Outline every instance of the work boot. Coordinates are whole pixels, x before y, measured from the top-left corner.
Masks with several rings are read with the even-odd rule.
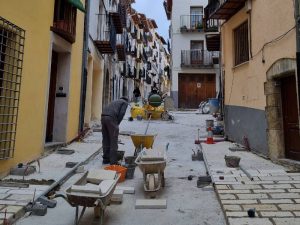
[[[110,160],[108,159],[104,159],[103,157],[103,161],[102,164],[110,164]]]

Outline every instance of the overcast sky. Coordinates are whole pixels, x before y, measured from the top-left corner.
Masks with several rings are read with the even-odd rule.
[[[168,38],[168,34],[169,22],[167,19],[165,11],[163,5],[163,1],[165,0],[136,0],[134,1],[137,2],[132,5],[134,9],[135,9],[139,12],[144,14],[149,18],[151,18],[155,20],[158,26],[158,30],[157,28],[158,33],[162,36],[167,40]]]

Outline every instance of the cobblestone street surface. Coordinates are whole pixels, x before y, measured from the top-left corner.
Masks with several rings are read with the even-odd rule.
[[[209,172],[212,176],[216,191],[227,221],[229,225],[284,225],[300,225],[300,173],[287,173],[284,168],[260,157],[248,152],[231,152],[227,150],[231,144],[225,142],[209,146],[207,145],[204,146],[204,155],[208,164]],[[224,155],[239,155],[241,159],[240,165],[242,169],[227,168],[225,164]],[[247,211],[255,208],[256,214],[256,218],[249,218]]]

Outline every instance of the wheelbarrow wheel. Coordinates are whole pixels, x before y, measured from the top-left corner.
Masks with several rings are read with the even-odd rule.
[[[165,187],[165,180],[164,173],[162,173],[161,176],[161,183],[162,187]]]
[[[155,176],[152,174],[150,174],[149,177],[148,186],[149,190],[154,190],[155,188]]]

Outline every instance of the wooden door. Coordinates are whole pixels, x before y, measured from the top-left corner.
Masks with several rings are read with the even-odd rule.
[[[215,74],[179,74],[179,108],[185,108],[194,109],[198,108],[199,105],[201,101],[207,100],[209,98],[215,98],[216,96],[216,89]]]
[[[52,54],[51,66],[50,81],[49,89],[48,108],[47,120],[46,137],[46,142],[50,142],[53,141],[53,131],[54,117],[55,101],[56,87],[57,73],[58,53],[57,53],[53,51]]]
[[[284,131],[285,145],[285,149],[286,157],[292,159],[296,160],[300,160],[300,143],[299,126],[297,106],[297,102],[296,85],[295,76],[290,76],[282,79],[282,107],[283,113]]]

